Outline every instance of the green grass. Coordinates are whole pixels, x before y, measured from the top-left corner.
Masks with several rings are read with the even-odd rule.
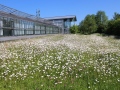
[[[13,45],[13,47],[11,47],[7,48],[12,57],[8,57],[4,59],[0,59],[0,90],[120,90],[120,57],[118,53],[116,52],[112,52],[102,53],[96,50],[99,48],[92,48],[90,45],[91,50],[80,51],[79,49],[70,49],[70,47],[63,45],[49,46],[48,44],[45,48],[47,48],[43,50],[43,47],[38,48],[38,46],[20,45],[18,47]],[[63,38],[63,36],[56,36],[62,38],[60,39],[53,39],[53,42],[57,42]]]

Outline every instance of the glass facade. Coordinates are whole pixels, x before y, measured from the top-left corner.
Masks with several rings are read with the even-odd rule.
[[[59,32],[60,30],[61,29],[57,26],[53,25],[48,25],[43,23],[35,22],[31,20],[27,20],[8,17],[0,16],[0,36],[7,36],[22,35],[30,35],[37,34],[35,35],[42,34],[55,34],[53,33],[57,34],[61,32]]]
[[[66,28],[70,28],[71,27],[71,23],[69,19],[68,19],[64,21],[64,27]]]
[[[61,28],[61,30],[62,28],[61,33],[69,33],[69,28],[71,27],[71,23],[70,19],[54,19],[49,21],[53,22],[53,24]]]
[[[70,26],[71,28],[71,23],[70,19],[66,19],[68,20],[64,20],[64,33],[70,33],[69,30]]]
[[[53,20],[53,24],[62,28],[63,28],[64,22],[64,20]]]
[[[0,36],[4,35],[3,34],[3,29],[1,27],[3,27],[3,22],[1,16],[0,18]]]

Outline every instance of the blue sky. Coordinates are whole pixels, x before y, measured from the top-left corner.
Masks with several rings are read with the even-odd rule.
[[[76,15],[77,19],[76,25],[77,23],[78,25],[80,21],[84,19],[84,17],[88,14],[96,14],[97,11],[101,10],[106,12],[106,14],[110,20],[113,17],[114,13],[115,12],[116,12],[120,13],[120,0],[0,0],[0,4],[5,5],[9,7],[11,7],[24,12],[34,15],[36,15],[36,9],[40,9],[40,13],[42,18],[47,17],[59,16],[72,15]]]

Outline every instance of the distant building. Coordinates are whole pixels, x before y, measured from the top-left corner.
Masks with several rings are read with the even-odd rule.
[[[54,17],[44,18],[52,22],[53,24],[62,28],[62,33],[70,33],[69,28],[71,27],[71,23],[77,21],[77,19],[75,15],[70,15],[66,16],[60,16]]]
[[[71,26],[71,22],[74,21],[76,21],[76,16],[69,16],[59,17],[55,17],[51,19],[48,19],[37,17],[33,15],[28,14],[24,12],[20,11],[17,10],[0,4],[0,36],[7,36],[24,35],[31,35],[48,34],[54,34],[65,33],[69,33],[69,27]]]

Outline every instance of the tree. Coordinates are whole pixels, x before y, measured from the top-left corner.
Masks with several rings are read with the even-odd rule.
[[[108,28],[106,33],[109,34],[116,35],[120,35],[120,14],[115,12],[113,18],[113,19],[108,22]]]
[[[120,37],[120,19],[116,19],[118,20],[114,20],[113,27],[113,29],[112,30],[114,35],[119,35]]]
[[[87,15],[84,20],[80,23],[79,28],[80,26],[80,32],[84,34],[90,34],[96,32],[97,28],[96,22],[95,19],[95,15]]]
[[[106,25],[108,21],[108,17],[106,15],[104,11],[98,11],[96,15],[96,23],[97,25],[101,24]]]
[[[116,12],[115,11],[113,18],[115,20],[120,19],[120,14]]]
[[[108,21],[108,17],[106,15],[104,11],[98,11],[96,15],[96,18],[97,30],[98,33],[104,33],[106,30],[107,25]]]
[[[118,20],[110,20],[108,24],[108,28],[106,33],[108,34],[115,35],[119,35],[120,37],[120,19],[116,19]]]
[[[109,35],[114,34],[114,26],[115,20],[109,20],[108,24],[107,28],[108,27],[106,31],[106,34],[111,34]]]

